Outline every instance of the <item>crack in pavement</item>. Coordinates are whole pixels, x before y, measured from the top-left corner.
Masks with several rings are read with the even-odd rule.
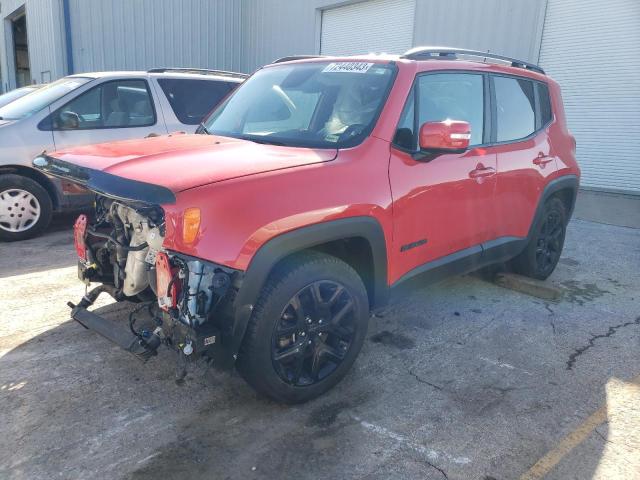
[[[432,383],[426,380],[425,380],[417,374],[411,369],[410,370],[409,368],[408,373],[415,378],[418,382],[426,384],[442,392],[443,388],[443,387],[440,386]]]
[[[566,363],[566,370],[572,370],[576,362],[578,357],[580,356],[592,347],[595,346],[595,341],[600,338],[608,338],[615,334],[617,330],[629,326],[636,325],[640,325],[640,316],[633,321],[628,322],[613,326],[610,326],[608,330],[605,334],[600,334],[594,335],[589,339],[587,344],[574,350],[574,352],[570,354],[569,358]]]
[[[445,471],[441,468],[433,464],[427,460],[425,460],[425,463],[434,469],[440,472],[444,477],[444,478],[448,480],[448,476]]]
[[[554,336],[556,333],[556,326],[554,321],[553,318],[555,315],[555,311],[550,307],[549,303],[545,303],[544,305],[546,310],[549,312],[549,320]]]

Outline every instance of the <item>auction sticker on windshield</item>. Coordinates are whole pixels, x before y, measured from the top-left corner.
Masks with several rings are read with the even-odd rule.
[[[338,62],[336,63],[331,63],[324,68],[322,72],[339,73],[366,73],[373,64],[374,63],[358,62]]]

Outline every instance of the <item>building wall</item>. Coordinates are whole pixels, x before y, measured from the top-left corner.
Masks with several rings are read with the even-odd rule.
[[[249,72],[279,57],[294,54],[317,54],[320,50],[322,9],[337,7],[358,1],[317,0],[69,0],[74,72],[127,69],[131,70],[167,66],[182,66],[225,69]],[[481,2],[462,0],[419,0],[416,4],[414,44],[451,45],[489,50],[535,61],[539,47],[539,38],[546,0],[488,0]],[[66,75],[66,48],[62,0],[0,0],[2,19],[26,2],[32,76],[37,83]],[[8,86],[13,87],[10,81],[12,55],[5,53],[5,33],[0,38],[0,69]]]
[[[70,0],[70,7],[74,68],[76,72],[115,70],[144,70],[155,67],[191,67],[236,70],[241,69],[240,34],[242,3],[236,0],[128,0]]]
[[[66,65],[62,0],[2,0],[0,15],[0,73],[2,80],[0,90],[5,91],[15,87],[14,62],[10,41],[10,22],[8,18],[18,9],[24,5],[27,13],[27,33],[28,37],[31,77],[33,83],[41,83],[56,79],[66,74]]]
[[[460,0],[417,0],[416,5],[413,45],[443,45],[485,50],[531,61],[537,61],[547,0],[486,0],[480,1]],[[243,0],[242,31],[243,71],[250,71],[279,57],[294,54],[317,54],[320,48],[321,18],[322,10],[358,2],[333,0]]]

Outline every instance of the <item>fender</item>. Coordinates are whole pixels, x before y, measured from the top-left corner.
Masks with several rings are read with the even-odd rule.
[[[266,242],[254,255],[245,273],[242,284],[234,303],[235,314],[232,339],[229,347],[234,358],[240,346],[255,303],[272,269],[280,260],[293,253],[332,241],[359,237],[367,240],[371,248],[373,263],[373,291],[371,308],[376,308],[385,304],[388,297],[387,270],[387,254],[385,238],[382,228],[378,221],[372,217],[359,216],[328,221],[300,228],[280,235]]]
[[[575,205],[579,184],[578,176],[572,174],[570,175],[563,175],[549,182],[544,189],[536,209],[527,237],[529,240],[532,236],[534,227],[542,216],[545,203],[552,195],[562,190],[571,190],[571,203],[569,211],[567,213],[567,221],[571,218]]]

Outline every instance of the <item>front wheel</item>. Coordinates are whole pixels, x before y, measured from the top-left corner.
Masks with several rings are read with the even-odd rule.
[[[47,191],[38,183],[30,178],[12,174],[0,175],[0,240],[9,241],[16,241],[34,237],[43,231],[51,221],[53,208],[51,199]]]
[[[259,392],[279,401],[287,403],[300,403],[315,398],[331,388],[343,378],[354,362],[362,346],[367,331],[369,311],[367,292],[358,274],[346,263],[334,257],[314,252],[293,256],[285,260],[269,278],[254,309],[237,363],[238,370],[248,383]]]
[[[520,274],[541,280],[548,278],[554,270],[559,260],[564,244],[567,223],[566,212],[563,202],[558,197],[554,197],[545,202],[543,213],[535,226],[528,244],[524,251],[519,254],[512,262],[513,269]]]

